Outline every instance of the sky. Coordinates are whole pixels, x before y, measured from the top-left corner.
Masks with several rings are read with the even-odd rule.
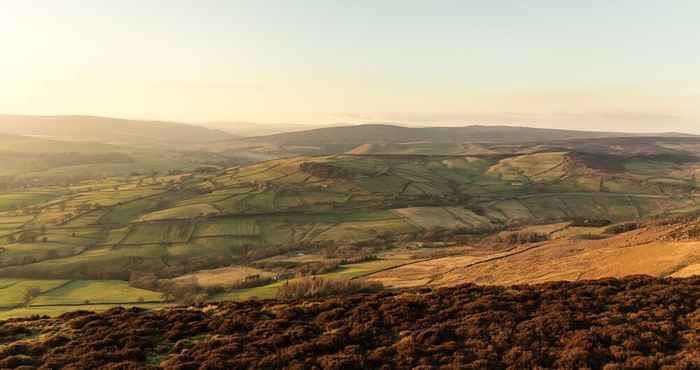
[[[79,114],[192,122],[237,121],[272,123],[329,123],[391,122],[425,125],[503,124],[542,127],[626,131],[680,131],[700,133],[700,21],[700,2],[695,0],[486,1],[458,0],[356,0],[218,1],[90,0],[5,0],[0,15],[0,114]]]

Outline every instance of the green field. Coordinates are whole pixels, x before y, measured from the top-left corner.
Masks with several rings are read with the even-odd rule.
[[[46,293],[40,295],[31,302],[30,306],[66,304],[95,304],[112,303],[116,304],[137,303],[142,301],[149,302],[162,300],[160,293],[150,291],[131,287],[124,281],[73,281],[58,288]]]
[[[0,308],[11,308],[22,304],[22,300],[26,293],[31,288],[38,288],[42,295],[70,282],[66,280],[23,280],[19,279],[10,281],[6,280],[0,282]]]
[[[41,307],[25,307],[2,311],[0,311],[0,320],[15,318],[29,317],[34,315],[55,317],[68,312],[72,312],[78,310],[97,312],[105,311],[115,307],[123,307],[127,308],[136,307],[147,309],[159,309],[171,306],[170,304],[161,304],[157,303],[153,304],[115,304],[93,305],[89,304],[85,305],[51,306]]]
[[[10,193],[0,194],[0,212],[5,211],[24,208],[25,207],[40,204],[56,198],[56,194],[36,192],[22,192],[20,193]]]

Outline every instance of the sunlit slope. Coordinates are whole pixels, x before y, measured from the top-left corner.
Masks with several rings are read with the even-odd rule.
[[[461,284],[467,282],[490,285],[495,284],[527,284],[566,280],[572,281],[644,274],[659,277],[687,277],[695,275],[700,271],[700,223],[697,219],[688,220],[684,217],[675,222],[666,219],[642,222],[637,229],[616,234],[610,228],[576,227],[565,224],[549,229],[545,226],[530,226],[525,231],[547,233],[550,240],[541,242],[519,245],[504,251],[486,256],[464,256],[439,258],[428,261],[421,261],[374,274],[368,278],[392,286],[444,286]]]

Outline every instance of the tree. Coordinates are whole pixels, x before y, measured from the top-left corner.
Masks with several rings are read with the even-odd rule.
[[[25,306],[29,305],[29,303],[41,293],[41,289],[39,287],[33,286],[28,288],[27,289],[24,294],[22,300],[22,305]]]
[[[130,275],[129,284],[132,287],[149,290],[158,290],[159,284],[158,279],[155,274],[150,272],[146,272],[132,271]]]
[[[200,286],[196,278],[191,278],[179,281],[165,280],[160,282],[159,287],[164,300],[170,302],[177,302],[178,304],[189,305],[203,303],[208,299],[208,292]]]

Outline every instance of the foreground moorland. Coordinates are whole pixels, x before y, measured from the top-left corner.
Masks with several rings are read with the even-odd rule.
[[[291,301],[273,300],[223,303],[152,311],[118,308],[103,313],[75,312],[52,319],[38,317],[0,322],[0,368],[26,368],[117,369],[156,368],[176,369],[313,368],[336,369],[369,368],[403,369],[420,368],[451,368],[470,369],[493,368],[690,369],[700,367],[700,279],[660,279],[645,277],[624,278],[505,287],[466,285],[451,288],[427,289]]]

